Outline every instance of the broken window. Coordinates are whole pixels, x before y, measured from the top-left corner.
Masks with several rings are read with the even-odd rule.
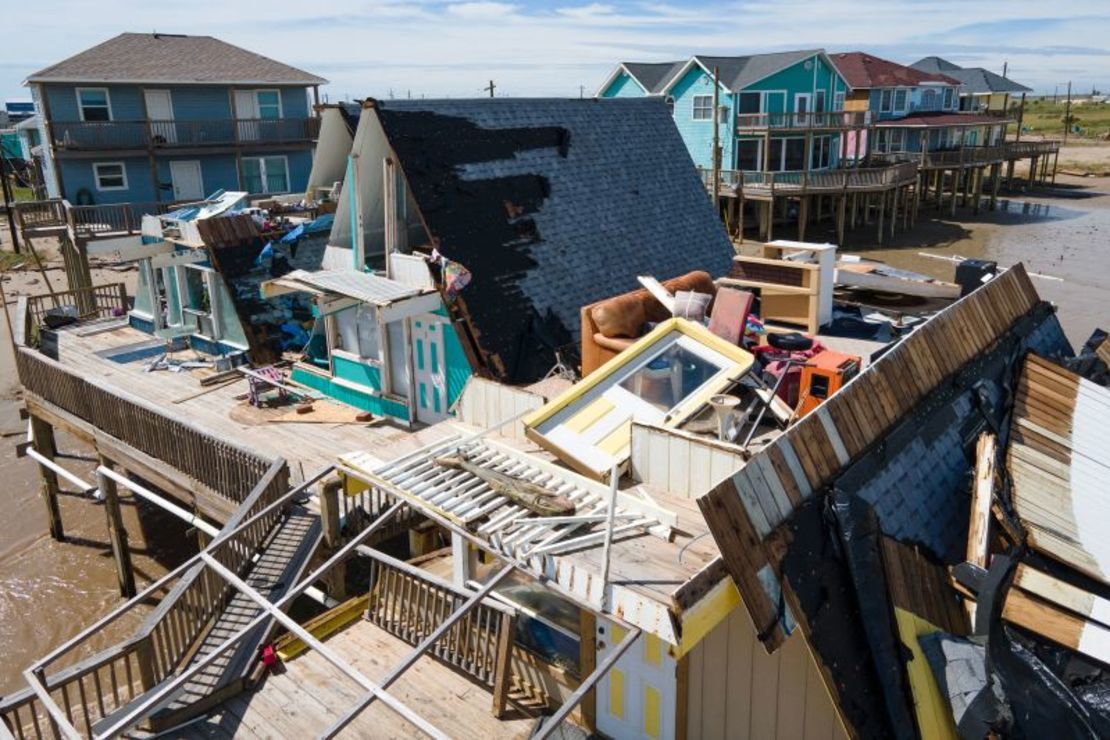
[[[77,88],[78,103],[82,121],[91,122],[106,122],[112,120],[109,93],[106,88]]]

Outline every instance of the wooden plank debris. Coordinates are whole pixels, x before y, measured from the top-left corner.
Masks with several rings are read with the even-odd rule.
[[[444,468],[467,472],[485,482],[493,491],[532,512],[542,516],[572,516],[577,508],[572,500],[533,483],[513,477],[500,471],[488,469],[476,464],[463,454],[456,453],[435,457],[435,463]]]

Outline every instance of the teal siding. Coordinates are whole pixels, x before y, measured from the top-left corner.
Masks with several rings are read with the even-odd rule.
[[[713,80],[700,66],[693,66],[671,89],[670,95],[675,99],[674,116],[675,122],[695,164],[701,167],[708,168],[712,167],[713,120],[693,120],[693,103],[696,96],[713,95]],[[722,124],[720,128],[723,163],[731,162],[733,155],[729,124]],[[733,120],[732,114],[734,107],[732,95],[721,93],[719,103],[728,109],[727,120]]]
[[[442,328],[445,345],[444,367],[447,389],[447,405],[449,409],[455,404],[472,372],[469,361],[465,354],[456,330],[450,321],[445,309],[441,307],[434,314],[445,319]]]
[[[376,368],[337,357],[333,357],[333,365],[339,377],[349,382],[367,386],[365,391],[335,383],[332,379],[294,365],[291,380],[311,388],[348,405],[379,415],[389,416],[405,421],[409,421],[409,412],[405,404],[383,397],[379,394],[380,382],[380,375]]]
[[[645,93],[642,87],[626,73],[622,73],[602,92],[601,97],[609,98],[632,97],[643,97]]]

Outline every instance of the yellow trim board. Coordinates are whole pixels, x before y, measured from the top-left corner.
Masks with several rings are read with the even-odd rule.
[[[581,433],[593,426],[599,420],[615,408],[615,404],[607,398],[599,397],[566,422],[564,426],[569,430],[577,433]]]
[[[323,639],[341,630],[359,618],[368,607],[369,599],[368,594],[350,599],[306,622],[303,626],[316,638]],[[306,651],[308,647],[300,638],[291,633],[285,633],[274,642],[276,652],[282,661],[288,661]]]
[[[923,738],[950,740],[955,740],[958,736],[948,701],[942,694],[917,640],[918,636],[940,631],[938,627],[908,611],[895,607],[895,614],[901,640],[910,650],[913,657],[905,666],[914,701],[917,724]]]
[[[710,589],[706,595],[681,614],[681,639],[676,659],[688,653],[717,626],[726,620],[733,610],[742,604],[741,597],[731,577],[725,577]]]

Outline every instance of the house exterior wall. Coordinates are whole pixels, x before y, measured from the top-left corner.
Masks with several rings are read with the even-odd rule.
[[[740,740],[747,738],[794,738],[800,740],[841,740],[847,737],[815,662],[800,634],[791,637],[774,653],[769,655],[759,641],[745,609],[737,607],[685,656],[687,676],[686,737],[691,740],[725,738]]]
[[[611,98],[622,97],[642,97],[646,94],[641,86],[626,73],[622,72],[610,83],[602,93],[601,97]]]
[[[175,200],[170,163],[175,160],[200,162],[202,191],[206,195],[221,189],[234,190],[243,186],[238,164],[242,156],[285,156],[287,163],[289,192],[304,192],[312,164],[311,142],[279,148],[259,140],[218,147],[219,153],[196,153],[200,148],[164,146],[139,155],[145,145],[130,143],[117,149],[103,146],[78,152],[56,150],[52,142],[46,143],[50,156],[43,158],[50,197],[64,197],[74,203],[110,204],[127,202],[140,203]],[[167,90],[170,95],[173,118],[180,126],[189,121],[230,121],[237,117],[233,111],[235,90],[279,89],[281,101],[281,118],[286,119],[305,119],[311,115],[306,87],[300,86],[254,86],[237,88],[225,85],[180,85],[60,84],[50,83],[31,86],[42,116],[48,112],[50,124],[78,123],[82,121],[78,97],[78,88],[105,88],[108,92],[111,121],[105,126],[143,123],[148,119],[143,90]],[[96,183],[95,164],[124,163],[128,185],[121,189],[98,189]],[[130,142],[141,129],[130,126],[121,140]],[[198,134],[198,144],[203,145],[203,134]],[[183,145],[186,129],[180,128]]]
[[[714,120],[695,120],[693,116],[694,100],[696,96],[713,95],[713,79],[700,66],[695,65],[683,75],[668,93],[674,100],[674,120],[695,164],[700,167],[712,168],[712,148]],[[732,162],[732,149],[729,125],[720,125],[720,134],[722,149],[722,163]],[[733,120],[734,103],[731,95],[722,91],[719,97],[719,103],[728,109],[727,120]]]

